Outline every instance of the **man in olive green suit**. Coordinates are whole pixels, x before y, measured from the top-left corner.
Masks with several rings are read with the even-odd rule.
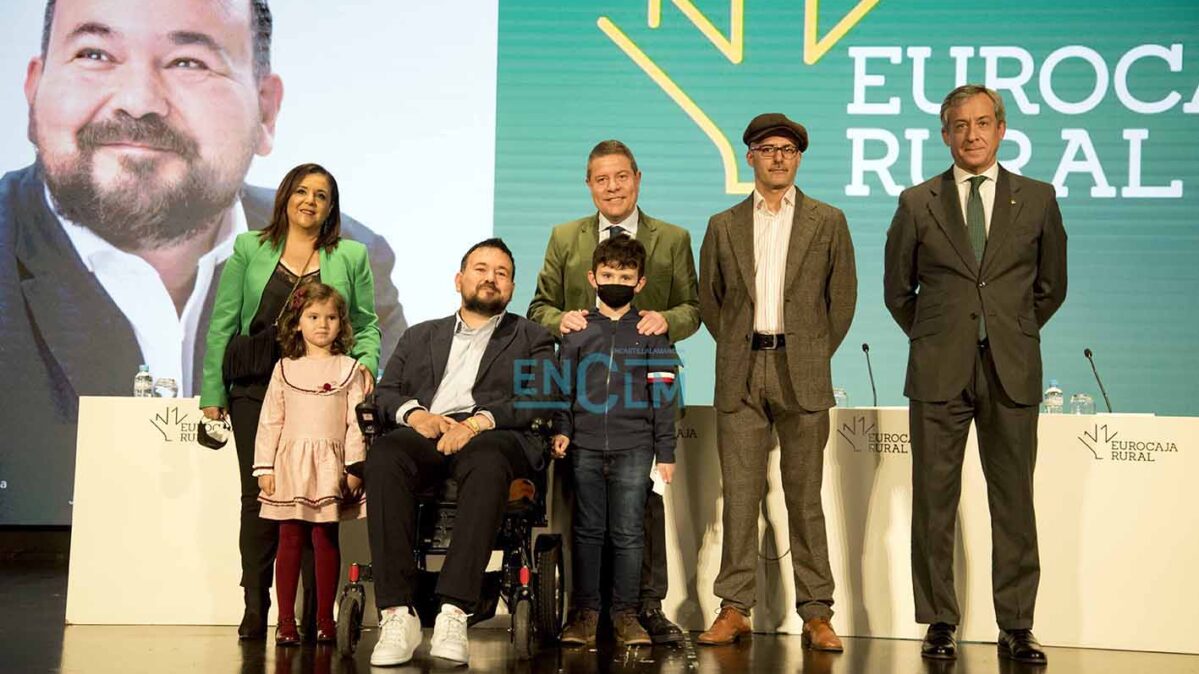
[[[647,248],[646,284],[635,300],[641,317],[637,327],[642,334],[667,334],[674,344],[694,334],[700,325],[697,277],[688,230],[647,216],[636,207],[641,176],[631,150],[619,140],[605,140],[595,146],[588,157],[586,181],[597,209],[595,214],[556,226],[551,235],[535,293],[529,307],[528,318],[546,327],[555,337],[586,327],[585,313],[596,306],[596,290],[587,282],[594,251],[600,240],[622,235],[633,236]],[[664,502],[661,496],[651,490],[647,496],[645,546],[642,571],[640,620],[655,643],[677,643],[684,639],[682,631],[665,617],[660,608],[667,591]]]

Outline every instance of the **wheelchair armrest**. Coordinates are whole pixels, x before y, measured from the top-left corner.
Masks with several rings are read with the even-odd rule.
[[[372,440],[397,427],[394,420],[388,419],[379,406],[375,395],[371,394],[355,407],[355,411],[359,428],[369,446]]]

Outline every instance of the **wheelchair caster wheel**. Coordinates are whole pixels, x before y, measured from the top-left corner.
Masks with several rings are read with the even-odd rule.
[[[362,587],[358,585],[346,586],[338,605],[338,617],[336,631],[336,640],[338,652],[344,657],[353,657],[361,636],[363,615],[365,602]]]
[[[528,599],[519,599],[512,614],[512,639],[518,660],[525,661],[529,660],[533,654],[532,602]]]

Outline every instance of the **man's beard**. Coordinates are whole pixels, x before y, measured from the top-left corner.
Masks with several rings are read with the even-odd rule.
[[[128,250],[165,248],[185,240],[208,228],[239,196],[244,176],[243,170],[235,181],[221,175],[215,166],[201,163],[197,141],[168,126],[162,118],[154,115],[138,118],[121,115],[112,120],[89,123],[76,133],[78,155],[69,162],[49,163],[39,150],[38,162],[57,210],[64,217],[91,230],[118,248]],[[186,175],[174,185],[161,185],[155,179],[159,160],[124,157],[119,160],[128,175],[115,187],[101,188],[93,178],[95,152],[102,145],[119,142],[136,142],[177,154],[187,165]]]
[[[479,289],[488,284],[481,284],[476,288],[474,293],[469,295],[463,294],[463,307],[467,310],[477,314],[492,317],[504,312],[510,300],[504,299],[502,295],[494,285],[491,286],[496,292],[494,299],[487,300],[480,297]]]

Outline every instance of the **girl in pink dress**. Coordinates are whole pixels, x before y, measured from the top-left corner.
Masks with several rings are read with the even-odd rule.
[[[346,355],[354,339],[344,298],[331,287],[317,282],[301,285],[295,292],[278,328],[283,357],[275,366],[265,398],[256,437],[254,471],[260,487],[261,517],[280,521],[276,569],[276,591],[279,610],[276,645],[299,644],[295,616],[295,603],[303,542],[310,538],[314,549],[317,604],[317,642],[336,640],[333,610],[339,572],[338,521],[366,516],[361,476],[365,458],[365,445],[356,421],[355,407],[364,399],[364,384],[355,360]]]

